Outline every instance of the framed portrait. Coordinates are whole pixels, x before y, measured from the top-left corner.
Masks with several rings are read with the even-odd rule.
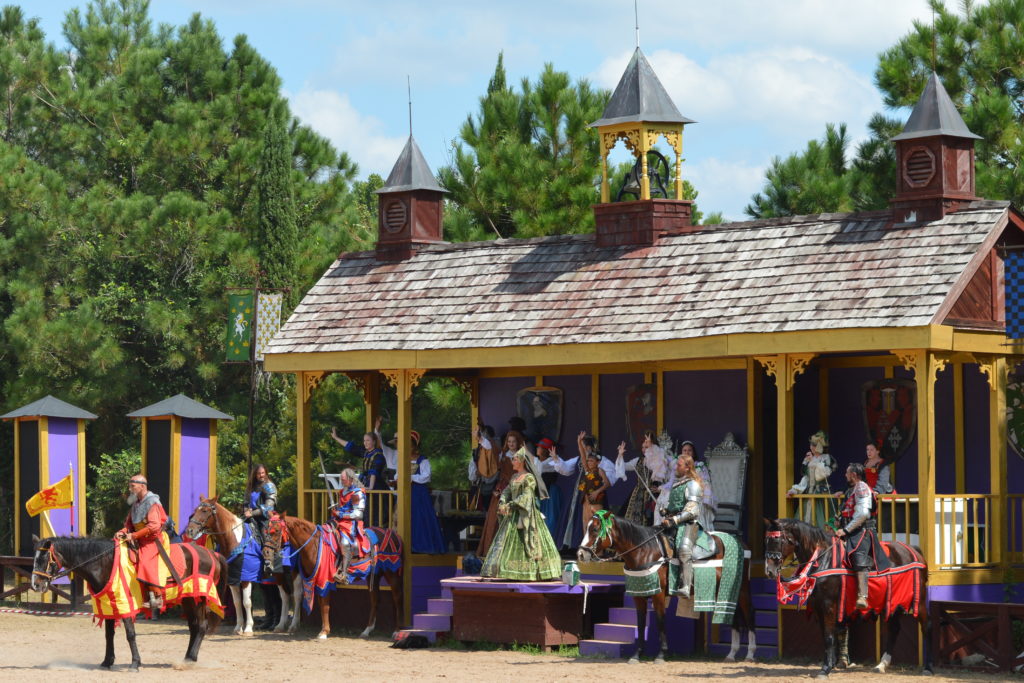
[[[526,423],[525,436],[528,441],[535,444],[542,438],[548,438],[559,443],[562,424],[563,404],[563,393],[560,388],[539,386],[525,389],[518,392],[516,401],[517,409],[517,414]]]
[[[657,433],[657,388],[655,384],[645,384],[632,385],[627,389],[626,398],[626,423],[631,448],[638,449],[642,448],[644,432],[649,430],[653,433]]]

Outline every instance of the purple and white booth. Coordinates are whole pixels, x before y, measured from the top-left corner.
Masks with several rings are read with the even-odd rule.
[[[148,481],[148,488],[158,494],[165,509],[179,529],[183,528],[187,517],[197,505],[200,495],[209,497],[216,495],[216,474],[217,420],[234,420],[231,416],[179,394],[131,413],[127,417],[142,419],[142,470]]]
[[[96,415],[49,395],[41,399],[5,414],[0,419],[14,421],[14,462],[15,512],[14,523],[15,553],[21,556],[31,556],[33,552],[32,535],[36,534],[42,537],[85,533],[86,511],[85,484],[85,421],[96,419]],[[25,508],[25,502],[41,490],[65,477],[72,474],[74,504],[73,508],[52,510],[31,518]]]

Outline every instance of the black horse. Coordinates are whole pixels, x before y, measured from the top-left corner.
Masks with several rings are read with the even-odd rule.
[[[34,537],[36,543],[31,586],[37,592],[45,592],[54,578],[63,570],[82,577],[92,593],[100,593],[107,585],[113,570],[114,552],[114,541],[106,539],[71,537],[52,537],[40,540]],[[215,632],[221,618],[208,608],[205,599],[184,598],[181,602],[189,627],[190,637],[185,657],[187,661],[196,662],[201,644],[206,634]],[[219,595],[223,595],[226,589],[227,571],[226,561],[220,554],[198,547],[199,573],[209,573],[212,567]],[[141,663],[136,641],[134,620],[126,617],[122,622],[132,655],[131,670],[137,671]],[[107,618],[105,622],[106,652],[100,666],[110,670],[114,662],[114,621]],[[185,575],[192,574],[192,561],[190,553],[185,553]]]
[[[801,566],[801,572],[811,577],[833,565],[833,536],[819,528],[795,519],[765,519],[765,571],[768,578],[779,577],[782,564],[793,555]],[[834,668],[844,668],[849,665],[847,619],[840,620],[839,608],[844,577],[834,574],[817,578],[806,605],[818,618],[825,646],[823,664],[817,678],[826,678]],[[924,672],[928,674],[932,672],[930,649],[930,626],[927,613],[927,567],[921,549],[899,543],[883,543],[891,564],[896,567],[919,563],[924,567],[910,570],[918,573],[920,589],[920,606],[916,618],[922,629]],[[885,650],[874,670],[883,674],[891,660],[891,655],[900,632],[900,615],[906,612],[897,606],[886,621],[887,638]]]
[[[664,625],[665,608],[670,598],[668,594],[668,568],[670,561],[666,556],[661,541],[661,529],[638,525],[602,510],[594,514],[586,526],[576,559],[581,562],[620,558],[623,562],[624,571],[633,575],[648,574],[658,578],[650,590],[658,592],[646,596],[633,595],[637,618],[637,633],[636,650],[629,661],[636,664],[645,648],[648,598],[652,601],[661,644],[655,662],[662,662],[667,651],[667,643]],[[753,610],[749,584],[749,560],[745,560],[737,606],[731,625],[732,645],[726,659],[733,662],[740,648],[741,636],[747,633],[748,639],[747,661],[753,661],[756,644],[754,632]],[[712,535],[716,545],[715,554],[705,559],[722,560],[726,552],[721,540]],[[721,579],[722,567],[716,569],[717,580]]]

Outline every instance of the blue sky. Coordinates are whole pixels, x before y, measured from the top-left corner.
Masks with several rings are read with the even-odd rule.
[[[633,0],[474,0],[359,2],[345,0],[151,0],[150,14],[156,23],[183,24],[195,11],[214,21],[227,46],[241,32],[279,72],[294,113],[358,161],[362,177],[374,171],[386,176],[408,134],[406,75],[412,80],[415,137],[433,169],[446,164],[460,125],[476,109],[501,49],[511,82],[538,75],[545,63],[612,90],[634,47]],[[909,31],[913,20],[931,21],[926,0],[638,0],[641,47],[683,115],[700,122],[686,128],[684,174],[700,192],[698,202],[703,211],[723,210],[727,218],[740,219],[751,195],[759,190],[770,158],[801,149],[809,138],[822,136],[827,122],[846,122],[855,141],[862,138],[869,115],[883,108],[872,78],[877,55]],[[62,46],[61,24],[68,8],[85,6],[85,0],[9,0],[40,19],[49,39]]]

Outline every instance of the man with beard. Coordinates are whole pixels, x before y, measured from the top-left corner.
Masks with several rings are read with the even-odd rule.
[[[150,597],[148,605],[151,610],[160,610],[163,606],[163,581],[161,576],[159,552],[156,544],[162,542],[163,530],[167,517],[157,494],[148,490],[148,482],[142,474],[135,474],[128,482],[129,495],[127,501],[131,508],[123,528],[117,531],[114,537],[115,541],[124,543],[130,548],[137,549],[137,578],[144,591],[148,591]]]

